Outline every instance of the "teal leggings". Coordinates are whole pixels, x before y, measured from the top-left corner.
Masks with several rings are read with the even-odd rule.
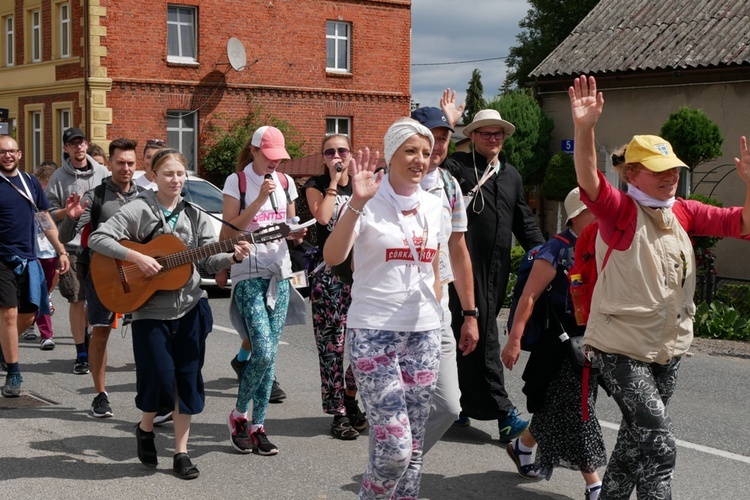
[[[251,398],[253,402],[252,424],[260,424],[264,423],[273,381],[278,344],[286,319],[290,290],[289,279],[278,282],[278,294],[274,310],[267,308],[265,297],[271,280],[259,278],[240,281],[234,293],[234,299],[244,322],[244,336],[249,339],[252,347],[252,354],[243,371],[239,386],[236,410],[245,414],[249,409]]]

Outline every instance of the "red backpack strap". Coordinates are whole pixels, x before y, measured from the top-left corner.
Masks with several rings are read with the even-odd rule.
[[[240,205],[240,214],[246,207],[245,201],[246,183],[246,175],[242,172],[236,172],[238,179],[238,183],[240,194],[240,199],[239,197]]]

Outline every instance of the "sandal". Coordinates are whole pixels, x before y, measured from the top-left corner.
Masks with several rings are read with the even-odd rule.
[[[331,426],[331,434],[336,438],[342,440],[354,440],[360,435],[359,432],[352,427],[347,416],[343,415],[336,415]]]
[[[146,432],[141,429],[140,423],[136,425],[137,449],[138,457],[142,464],[150,468],[154,468],[158,465],[157,457],[157,453],[154,442],[155,438],[155,432]]]
[[[518,446],[519,438],[512,440],[506,448],[507,453],[516,465],[519,476],[525,479],[538,479],[538,472],[533,462],[522,466],[520,458],[522,456],[532,455],[532,451],[521,451]]]
[[[191,461],[187,453],[178,453],[174,455],[173,462],[173,469],[178,475],[182,479],[188,480],[197,478],[200,473],[196,466]]]

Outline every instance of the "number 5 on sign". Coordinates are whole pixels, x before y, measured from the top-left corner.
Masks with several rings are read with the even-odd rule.
[[[571,153],[571,155],[574,151],[574,140],[562,140],[561,145],[561,151],[567,153]]]

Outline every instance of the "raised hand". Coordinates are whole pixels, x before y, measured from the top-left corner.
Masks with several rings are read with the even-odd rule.
[[[748,150],[748,142],[746,137],[742,136],[740,139],[740,158],[734,158],[735,165],[738,173],[747,186],[750,186],[750,150]]]
[[[595,78],[582,75],[574,80],[574,85],[569,88],[569,94],[573,121],[576,128],[593,128],[601,115],[603,109],[604,99],[602,93],[597,91]]]
[[[461,118],[465,106],[463,102],[460,106],[456,107],[456,91],[452,91],[448,88],[443,91],[440,101],[440,106],[447,118],[451,127],[455,126]]]
[[[376,194],[382,180],[384,172],[382,171],[375,173],[380,155],[378,151],[371,155],[368,147],[363,150],[359,150],[356,155],[352,158],[349,167],[352,174],[352,199],[358,202],[366,202]]]
[[[72,193],[66,200],[65,207],[66,215],[70,218],[74,220],[78,220],[85,210],[88,205],[88,201],[82,205],[81,202],[81,196],[76,193]]]

